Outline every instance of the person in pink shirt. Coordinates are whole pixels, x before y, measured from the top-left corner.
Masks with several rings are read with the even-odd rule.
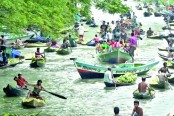
[[[115,41],[116,40],[112,39],[109,44],[113,47],[111,48],[115,48]]]
[[[99,43],[100,39],[97,34],[96,34],[94,38],[95,43]]]
[[[99,42],[98,44],[97,42],[96,47],[96,52],[100,52],[98,53],[102,52],[102,49]]]

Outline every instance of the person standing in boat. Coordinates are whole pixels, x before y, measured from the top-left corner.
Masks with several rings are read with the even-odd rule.
[[[137,39],[134,35],[134,33],[131,33],[131,36],[128,41],[129,41],[130,45],[129,53],[132,58],[132,62],[134,62],[134,51],[136,50],[137,44]]]
[[[42,99],[41,95],[40,97],[40,92],[45,90],[42,85],[42,80],[38,80],[37,83],[38,84],[28,84],[26,85],[33,86],[34,87],[33,91],[29,91],[28,96],[27,94],[27,98],[33,97],[38,99]]]
[[[131,116],[143,116],[143,110],[140,106],[139,108],[139,101],[134,101],[134,108],[132,113]]]
[[[145,83],[146,79],[147,78],[142,78],[142,82],[139,83],[138,86],[139,93],[148,94],[149,94],[149,91],[146,91],[147,89],[150,90],[150,89],[146,82]]]
[[[45,56],[41,54],[45,54],[44,53],[40,53],[40,48],[37,48],[37,51],[35,53],[35,58],[39,58],[43,57],[44,59]]]
[[[114,80],[113,81],[113,76],[111,70],[111,68],[107,68],[109,69],[104,73],[104,81],[105,85],[111,86],[115,86],[116,84]]]

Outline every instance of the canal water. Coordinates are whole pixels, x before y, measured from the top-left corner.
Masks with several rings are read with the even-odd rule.
[[[43,82],[43,86],[48,90],[62,95],[68,98],[67,100],[61,99],[44,92],[41,92],[41,95],[45,98],[47,103],[44,107],[40,108],[32,109],[26,109],[21,106],[21,101],[26,96],[20,97],[15,97],[9,98],[4,96],[4,94],[1,88],[0,95],[0,116],[7,112],[21,114],[19,115],[38,113],[40,112],[40,116],[110,116],[114,115],[113,108],[117,105],[120,109],[120,114],[123,116],[130,116],[132,112],[134,99],[132,94],[135,89],[137,89],[137,84],[131,86],[123,87],[119,87],[115,89],[108,90],[105,86],[102,79],[82,80],[70,58],[74,57],[84,61],[88,63],[99,65],[100,64],[97,59],[95,49],[94,47],[82,46],[80,45],[76,48],[72,48],[73,50],[72,54],[65,56],[61,56],[54,53],[46,53],[47,62],[45,67],[36,69],[28,67],[31,61],[26,60],[23,64],[18,65],[14,68],[9,68],[0,70],[0,88],[4,87],[8,84],[15,86],[16,84],[12,79],[20,72],[27,79],[29,83],[35,84],[38,79],[41,79]],[[173,90],[169,89],[164,91],[156,90],[156,95],[154,99],[146,100],[140,100],[140,107],[142,107],[144,112],[144,116],[166,116],[173,108],[174,101],[172,99],[174,95]],[[136,53],[136,57],[143,58],[154,58],[161,62],[157,66],[148,72],[149,75],[156,74],[159,68],[162,67],[163,60],[158,57],[158,48],[164,45],[165,41],[161,40],[156,40],[148,39],[144,36],[142,36],[144,40],[140,40],[138,49]],[[126,4],[130,5],[135,12],[138,17],[138,21],[142,22],[145,32],[150,26],[155,32],[161,31],[162,26],[164,26],[163,18],[159,17],[158,18],[153,16],[149,17],[143,17],[143,11],[137,11],[134,6],[138,4],[137,2],[127,1]],[[115,15],[110,15],[96,9],[92,8],[93,15],[99,24],[103,20],[112,21],[110,20],[115,20],[119,17]],[[93,29],[86,26],[89,31],[85,33],[85,38],[93,38],[96,33],[99,29]],[[20,51],[24,54],[30,54],[35,52],[36,48],[26,48]],[[137,79],[136,83],[139,83],[141,81],[141,77]],[[45,48],[41,48],[42,52]],[[34,89],[30,87],[30,90]]]

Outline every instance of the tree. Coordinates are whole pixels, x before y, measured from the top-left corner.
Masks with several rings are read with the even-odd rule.
[[[92,4],[95,0],[1,0],[0,5],[0,31],[7,31],[7,30],[4,30],[3,26],[7,26],[9,32],[16,33],[21,33],[25,32],[23,30],[29,27],[34,27],[40,29],[44,32],[46,32],[55,37],[58,37],[62,28],[70,27],[74,22],[74,15],[79,12],[84,16],[90,17],[90,12],[91,2]],[[119,0],[98,0],[96,6],[101,9],[110,13],[126,12],[128,9],[126,6],[122,5],[121,1]],[[75,4],[80,3],[82,6],[82,8],[77,8]]]

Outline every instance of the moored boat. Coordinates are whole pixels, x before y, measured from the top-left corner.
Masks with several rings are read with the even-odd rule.
[[[104,83],[106,87],[114,87],[127,86],[134,85],[131,83],[115,83],[117,84],[111,83]]]
[[[24,62],[25,61],[18,58],[9,58],[8,60],[8,64],[4,65],[0,65],[0,69],[8,68],[9,67],[13,67],[17,65],[18,64],[20,64]]]
[[[28,90],[20,88],[15,88],[8,84],[7,86],[3,88],[4,93],[8,96],[10,97],[17,96],[25,95],[26,94]]]
[[[174,77],[170,78],[168,78],[168,82],[172,84],[174,84]]]
[[[130,55],[127,53],[123,51],[120,50],[122,49],[115,49],[114,51],[107,53],[98,53],[98,59],[102,62],[104,62],[115,63],[113,64],[117,63],[117,64],[121,63],[125,63],[127,61],[132,59]]]
[[[26,98],[22,100],[22,105],[26,107],[31,108],[41,107],[45,105],[46,104],[45,100],[34,98]]]
[[[31,67],[44,67],[46,63],[46,58],[32,58],[32,60],[30,64]]]
[[[145,74],[147,72],[153,67],[159,63],[159,61],[154,61],[156,62],[146,63],[148,64],[140,63],[129,63],[119,64],[116,68],[112,68],[112,70],[114,77],[118,77],[117,76],[125,74],[126,72],[130,72],[135,73],[141,75],[141,74]],[[89,79],[98,78],[102,78],[104,77],[104,73],[107,71],[107,67],[91,65],[92,64],[87,64],[83,62],[77,61],[79,60],[74,60],[74,63],[82,79]]]
[[[155,94],[155,90],[151,89],[150,92],[146,93],[140,93],[138,89],[134,91],[133,94],[134,98],[141,99],[149,99],[154,98]]]
[[[43,50],[46,52],[57,52],[55,51],[59,48],[57,48],[49,47]]]
[[[47,44],[45,43],[26,43],[25,47],[29,48],[32,47],[47,47]]]
[[[55,52],[57,52],[57,54],[63,55],[67,55],[71,53],[72,51],[73,50],[69,47],[65,49],[59,49]]]
[[[167,51],[169,50],[165,47],[159,47],[158,50],[161,51]],[[172,50],[170,51],[174,52],[174,47],[173,47],[169,49]]]
[[[148,84],[152,87],[158,89],[164,89],[168,88],[168,85],[170,85],[166,82],[157,83],[159,82],[155,83]]]
[[[163,39],[161,37],[163,36],[160,35],[151,35],[153,36],[149,36],[146,38],[155,39]]]

